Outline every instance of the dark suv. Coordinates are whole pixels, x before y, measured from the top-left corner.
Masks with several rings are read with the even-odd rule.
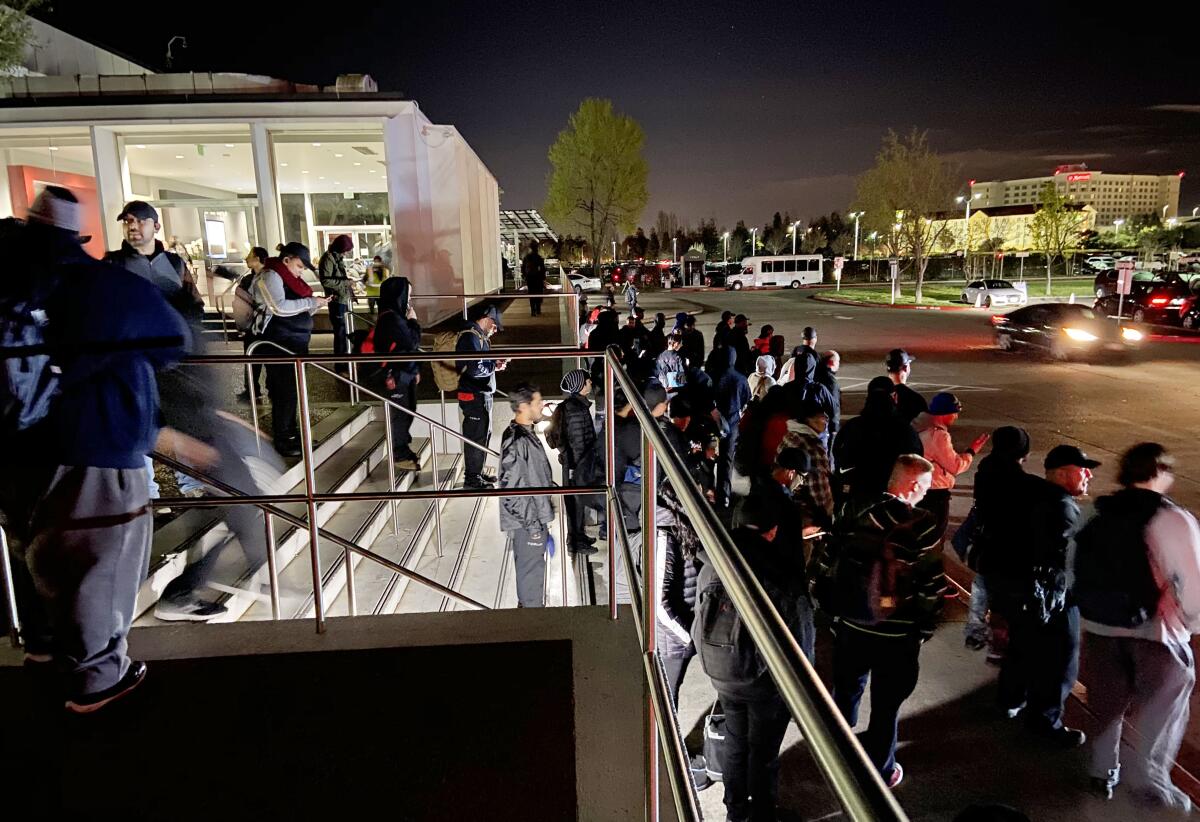
[[[1122,316],[1131,318],[1136,322],[1179,324],[1186,303],[1190,309],[1193,295],[1188,283],[1176,276],[1162,277],[1154,276],[1149,279],[1138,280],[1136,274],[1131,293],[1125,296],[1123,302],[1115,291],[1095,300],[1095,309],[1109,316],[1116,316],[1119,309]]]

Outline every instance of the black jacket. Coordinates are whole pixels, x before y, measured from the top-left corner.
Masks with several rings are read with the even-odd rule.
[[[835,374],[828,369],[823,363],[818,363],[815,374],[815,382],[826,389],[832,402],[832,414],[829,419],[829,424],[827,432],[829,442],[833,442],[840,427],[841,403],[840,385]]]
[[[494,393],[496,386],[495,378],[496,362],[492,359],[483,359],[479,360],[457,360],[456,367],[459,373],[459,393]],[[486,352],[491,350],[487,336],[477,323],[473,323],[458,336],[455,349],[458,352]]]
[[[616,493],[622,504],[625,526],[631,532],[640,531],[642,501],[640,477],[642,436],[640,427],[632,412],[626,417],[614,413],[614,444],[615,448],[614,477]]]
[[[905,384],[897,384],[894,392],[896,397],[898,413],[905,421],[911,424],[919,414],[928,412],[928,404],[924,397],[919,393]]]
[[[682,347],[680,352],[686,361],[689,367],[698,368],[703,365],[705,358],[705,347],[703,333],[693,328],[682,332]]]
[[[884,492],[897,457],[903,454],[924,454],[920,439],[909,423],[900,417],[893,407],[889,395],[870,395],[862,414],[845,422],[834,442],[833,453],[841,494],[862,498],[873,498]]]
[[[194,279],[181,256],[165,250],[161,241],[155,240],[155,251],[150,256],[144,255],[124,240],[119,250],[107,252],[103,259],[142,277],[156,286],[171,306],[189,321],[198,321],[203,313],[203,302],[196,288]]]
[[[381,284],[378,301],[379,313],[374,335],[374,345],[377,353],[412,353],[419,350],[422,330],[418,320],[406,318],[409,305],[410,283],[406,277],[396,276],[387,279]],[[381,372],[390,370],[395,377],[415,377],[419,372],[419,363],[407,362],[381,367]]]
[[[578,394],[570,394],[562,403],[562,448],[560,452],[560,458],[565,468],[572,472],[570,477],[572,484],[581,485],[589,484],[593,479],[597,461],[598,440],[595,429],[590,401],[585,397]]]
[[[727,346],[733,349],[736,353],[735,368],[745,377],[754,372],[758,354],[751,346],[746,329],[735,326],[725,338]]]
[[[545,262],[543,258],[535,252],[531,252],[524,257],[521,264],[521,273],[526,282],[529,294],[537,294],[544,293],[547,277]]]
[[[531,428],[513,421],[504,431],[502,437],[500,473],[498,484],[500,488],[526,488],[549,487],[554,485],[550,463],[540,440]],[[538,532],[555,518],[555,511],[550,497],[543,495],[500,497],[500,528],[507,532],[523,529],[529,532]]]
[[[658,547],[663,565],[661,585],[661,597],[658,610],[660,623],[671,622],[670,626],[660,624],[656,626],[659,652],[666,658],[686,658],[694,655],[695,651],[689,636],[694,616],[698,580],[701,564],[697,556],[686,557],[680,541],[671,529],[658,529],[663,538],[659,540]],[[686,642],[682,636],[688,636]]]
[[[974,479],[974,494],[976,517],[976,550],[978,557],[978,571],[989,579],[1006,580],[1029,580],[1033,566],[1032,545],[1027,518],[1035,506],[1035,496],[1040,488],[1039,478],[1025,472],[1021,464],[1014,460],[1000,461],[990,454],[979,462]]]

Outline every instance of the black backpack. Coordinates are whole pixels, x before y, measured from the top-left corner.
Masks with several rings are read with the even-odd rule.
[[[559,403],[555,408],[544,432],[544,434],[547,444],[551,449],[561,451],[563,447],[562,435],[563,431],[564,402]]]
[[[45,305],[55,282],[54,276],[34,265],[33,270],[22,271],[23,280],[19,286],[13,286],[14,277],[10,278],[9,287],[0,292],[0,355],[3,359],[3,373],[0,379],[0,434],[7,435],[26,430],[45,417],[57,392],[61,372],[46,349],[45,330],[48,324]],[[8,260],[22,261],[27,255],[21,253],[23,225],[16,221],[6,220],[0,228],[0,247]],[[26,267],[18,265],[13,268],[18,271]]]
[[[729,597],[722,582],[710,568],[706,567],[701,573],[709,579],[698,590],[691,636],[703,669],[718,689],[751,685],[767,670],[766,665],[758,651],[747,628]]]
[[[1097,503],[1098,513],[1076,534],[1075,543],[1073,596],[1084,619],[1101,624],[1121,628],[1137,628],[1156,614],[1161,594],[1151,568],[1145,531],[1150,519],[1167,503],[1165,498],[1151,492],[1121,491],[1106,500],[1135,503],[1115,511],[1103,499]]]
[[[827,614],[869,625],[885,622],[911,602],[916,594],[917,585],[913,577],[913,565],[897,556],[898,547],[897,537],[911,525],[903,521],[885,533],[862,522],[866,519],[865,511],[824,537],[815,548],[809,564],[810,590],[819,608]]]

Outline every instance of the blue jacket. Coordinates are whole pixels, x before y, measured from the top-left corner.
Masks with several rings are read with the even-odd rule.
[[[77,246],[59,258],[56,265],[60,283],[47,303],[47,343],[60,352],[55,356],[62,370],[60,392],[41,428],[46,455],[60,465],[131,469],[141,467],[157,436],[159,405],[155,370],[175,363],[184,355],[191,340],[186,324],[151,281],[127,270],[91,259]]]
[[[460,374],[459,391],[470,393],[494,393],[496,388],[495,375],[496,362],[491,359],[482,359],[477,361],[467,360],[457,362],[457,368]],[[455,352],[490,352],[490,344],[485,333],[477,323],[472,323],[464,332],[459,334],[456,344]]]

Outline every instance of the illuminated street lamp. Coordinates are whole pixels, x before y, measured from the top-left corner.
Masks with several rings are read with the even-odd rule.
[[[858,210],[857,212],[851,212],[848,216],[853,217],[855,222],[854,248],[853,255],[854,260],[858,258],[859,234],[859,222],[861,217],[866,213]]]
[[[956,197],[956,202],[960,204],[965,204],[965,228],[964,251],[964,276],[966,273],[966,268],[969,261],[970,228],[969,223],[971,211],[971,204],[973,200],[981,197],[982,193],[978,193],[968,196],[960,196]]]
[[[672,262],[674,263],[678,262],[677,253],[677,237],[672,237],[672,243],[673,257]]]
[[[1119,234],[1121,226],[1127,222],[1123,219],[1116,219],[1113,221],[1114,229],[1114,235]]]
[[[612,243],[612,249],[614,265],[617,261],[617,250],[616,246],[617,246],[615,239]]]
[[[799,224],[799,220],[791,224],[790,231],[792,235],[792,252],[793,256],[797,254],[797,228]]]
[[[724,248],[723,255],[723,264],[726,265],[728,264],[728,245],[730,236],[730,232],[726,231],[723,235],[723,244]]]
[[[750,228],[751,238],[751,256],[755,255],[756,245],[756,228]]]

